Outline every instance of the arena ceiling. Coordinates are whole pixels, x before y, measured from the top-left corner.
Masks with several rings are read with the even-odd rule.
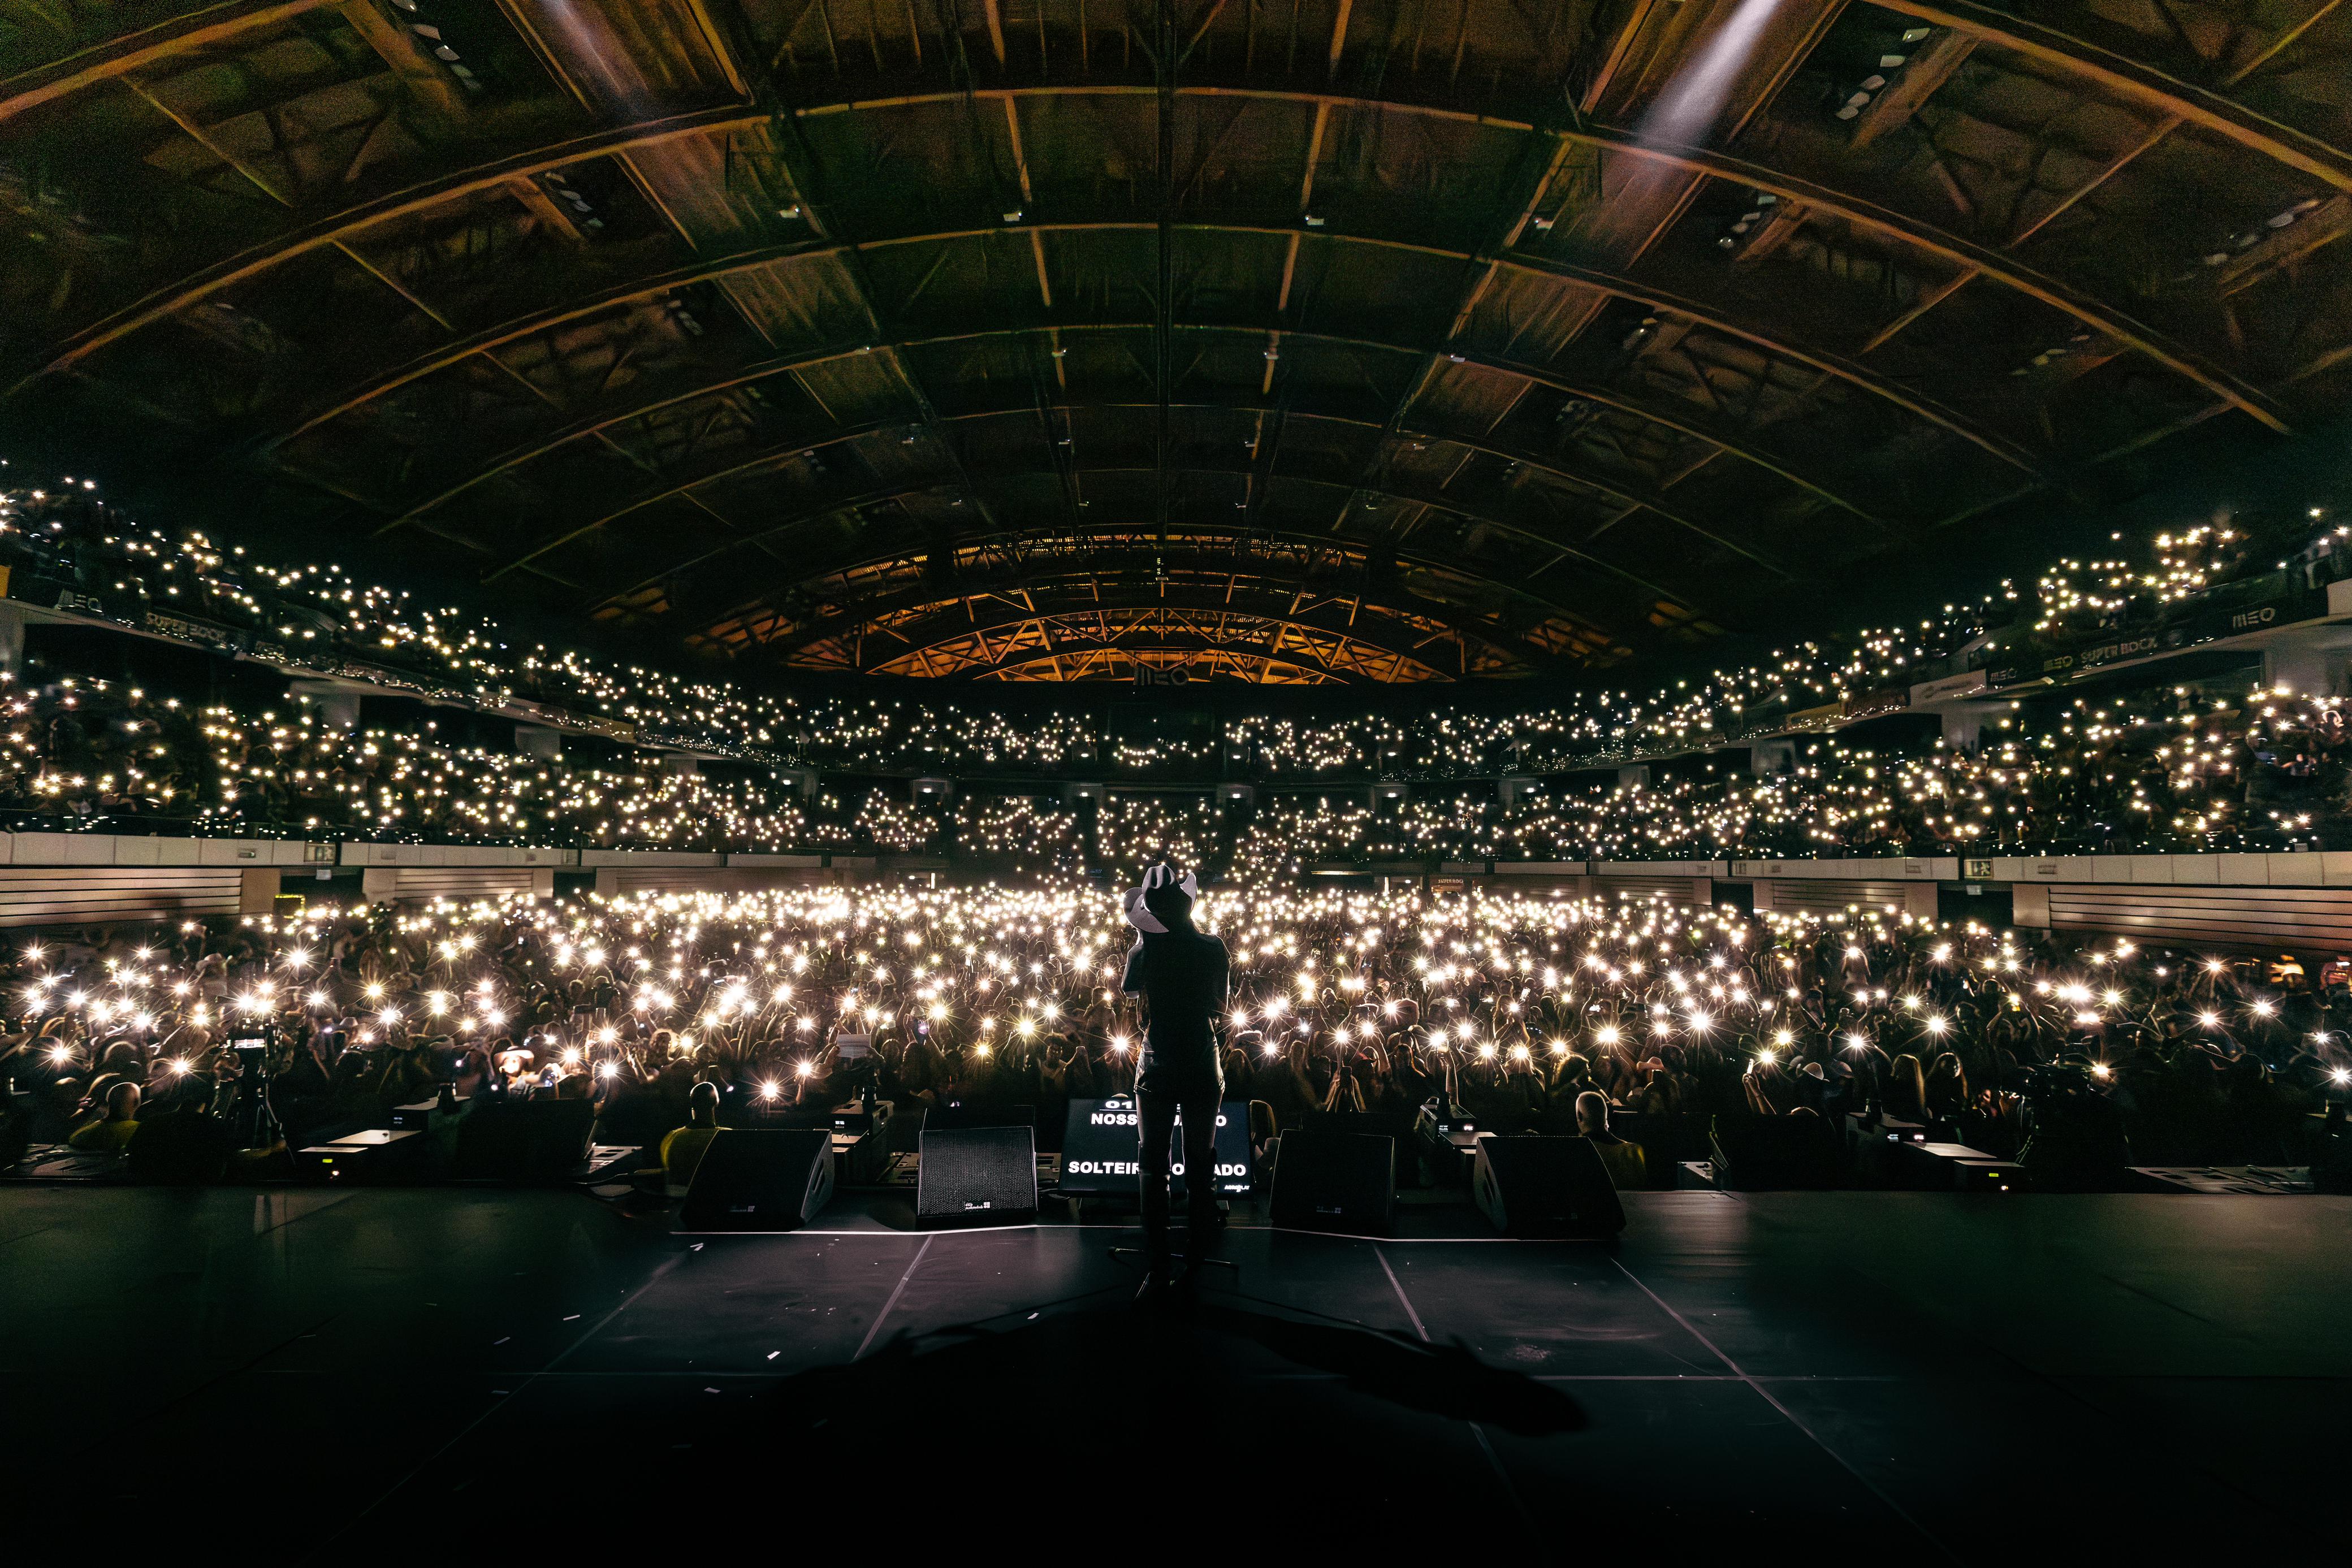
[[[2352,380],[2352,6],[2336,0],[2110,0],[2004,10],[1970,0],[0,0],[0,422],[63,428],[265,495],[308,495],[320,538],[373,538],[500,593],[772,667],[1027,680],[1121,676],[1147,664],[1259,682],[1419,681],[1601,670],[1739,627],[1841,573],[1966,547],[1972,525],[2170,440],[2294,431],[2341,413]]]

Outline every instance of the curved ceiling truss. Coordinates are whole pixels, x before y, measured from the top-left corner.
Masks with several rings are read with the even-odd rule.
[[[693,612],[712,629],[702,635],[750,666],[804,667],[875,673],[910,653],[1005,615],[1087,614],[1123,603],[1236,614],[1324,636],[1342,636],[1450,677],[1528,674],[1550,664],[1608,665],[1634,650],[1562,598],[1568,584],[1496,583],[1446,556],[1403,548],[1369,550],[1315,533],[1283,533],[1212,518],[1181,520],[1167,532],[1087,526],[1005,533],[965,532],[894,552],[807,561],[811,575],[790,589],[719,607],[717,599]],[[1631,642],[1702,635],[1707,628],[1663,605]],[[635,613],[642,601],[605,607],[611,616]]]
[[[2331,86],[2352,68],[2352,7],[2313,0],[2176,27],[2088,17],[2070,31],[1967,0],[1781,0],[1742,56],[1724,32],[1733,1],[1568,0],[1552,14],[1467,0],[1446,19],[1368,0],[1303,0],[1287,16],[1203,0],[1089,19],[1080,0],[1042,0],[1022,17],[917,0],[898,19],[771,0],[644,0],[585,9],[546,0],[217,0],[114,31],[112,7],[31,8],[0,68],[0,164],[39,200],[0,208],[0,382],[34,418],[114,420],[130,436],[259,467],[334,524],[449,540],[456,571],[782,665],[1064,679],[1195,653],[1247,678],[1454,678],[1606,665],[1717,625],[1759,625],[1812,582],[2222,415],[2274,432],[2330,416],[2352,392],[2352,114]],[[1700,58],[1734,67],[1702,105],[1685,90]],[[1051,571],[1082,549],[1092,588]]]
[[[1217,607],[1152,604],[1051,614],[1006,614],[916,648],[870,669],[883,674],[1024,682],[1121,679],[1143,671],[1181,669],[1196,678],[1223,678],[1276,685],[1414,684],[1450,679],[1445,672],[1377,641]]]

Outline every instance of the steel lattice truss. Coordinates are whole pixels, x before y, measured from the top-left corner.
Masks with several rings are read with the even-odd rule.
[[[1767,617],[1776,595],[1965,533],[1967,521],[2218,418],[2257,439],[2339,413],[2352,386],[2352,8],[2336,0],[2135,0],[2002,10],[1964,0],[0,0],[0,361],[16,419],[82,422],[320,497],[321,523],[428,543],[478,580],[772,666],[1072,679],[1165,664],[1254,681],[1422,680],[1599,667]]]

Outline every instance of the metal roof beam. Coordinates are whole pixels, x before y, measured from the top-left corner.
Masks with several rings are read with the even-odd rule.
[[[1859,227],[1886,235],[2017,290],[2124,342],[2200,384],[2277,431],[2288,428],[2284,414],[2267,392],[2195,350],[2001,251],[1950,233],[1921,216],[1897,212],[1871,199],[1735,154],[1704,148],[1659,144],[1643,140],[1639,129],[1588,120],[1578,125],[1552,128],[1546,133],[1752,186],[1836,214]],[[1469,121],[1501,129],[1533,130],[1526,121],[1395,99],[1362,99],[1336,94],[1230,87],[1180,88],[1181,95],[1236,96],[1314,103],[1326,101],[1387,111]],[[945,95],[921,94],[803,108],[795,112],[805,116],[932,101]],[[1058,87],[991,89],[1029,95],[1133,92],[1137,88]]]
[[[2107,95],[2179,119],[2252,152],[2279,162],[2337,190],[2352,192],[2352,152],[2264,115],[2210,87],[2191,82],[2090,37],[1972,0],[1872,0],[1885,9],[1966,34],[1986,46],[2013,53],[2089,82]]]
[[[1542,615],[1581,626],[1624,647],[1640,645],[1597,622],[1589,611],[1554,600],[1519,581],[1486,578],[1458,560],[1401,548],[1388,552],[1399,559],[1435,574],[1496,591]],[[1170,536],[1175,539],[1270,540],[1309,550],[1330,550],[1343,559],[1362,559],[1361,542],[1335,538],[1322,531],[1263,528],[1213,519],[1180,522]],[[803,584],[868,570],[905,561],[911,552],[903,549],[844,556],[813,565]],[[724,607],[680,612],[702,628],[752,613],[767,606],[772,592],[735,600]],[[1057,536],[1115,540],[1149,538],[1152,528],[1139,523],[1103,523],[1065,531]],[[1035,540],[1018,532],[999,528],[993,532],[972,528],[959,533],[951,542],[957,549]],[[1395,607],[1417,614],[1423,596],[1407,591]]]
[[[1176,89],[1178,97],[1234,96],[1322,103],[1480,121],[1589,144],[1752,185],[1893,237],[2049,305],[2198,382],[2275,429],[2286,429],[2286,418],[2269,393],[2205,355],[1998,248],[1982,246],[1870,200],[1728,152],[1645,143],[1634,130],[1591,121],[1576,126],[1542,128],[1393,99],[1195,86]],[[352,237],[355,232],[522,176],[679,135],[706,134],[770,123],[768,115],[732,106],[607,131],[452,173],[312,223],[167,286],[69,338],[37,375],[68,368],[101,347],[299,255]],[[964,102],[966,94],[957,93],[845,102],[797,110],[782,120],[920,102]],[[1056,87],[996,89],[981,95],[1045,96],[1152,91],[1150,88]]]
[[[484,574],[487,582],[647,507],[686,497],[697,490],[899,427],[903,422],[879,422],[839,428],[814,438],[798,436],[746,453],[730,451],[722,463],[688,476],[663,476],[654,488],[623,499],[610,510],[576,524]],[[1451,445],[1525,467],[1612,500],[1633,511],[1648,510],[1699,536],[1727,543],[1709,526],[1678,511],[1662,492],[1560,466],[1556,458],[1463,434],[1407,423],[1396,432],[1401,437]],[[1378,431],[1386,428],[1367,419],[1288,403],[1279,410],[1273,405],[1179,402],[1171,405],[1177,409],[1281,414]],[[1034,411],[1027,402],[941,416],[947,423],[1011,417]],[[1151,404],[1082,401],[1055,404],[1064,411],[1151,408]],[[1252,465],[1254,498],[1276,474],[1270,455]]]
[[[168,60],[194,55],[247,33],[277,25],[343,0],[222,0],[202,5],[146,27],[121,34],[67,56],[0,78],[0,122],[102,84],[116,80]]]
[[[1028,614],[1059,612],[1065,594],[1072,596],[1067,609],[1111,607],[1087,591],[1097,581],[1087,562],[1075,560],[1043,579],[1004,567],[989,573],[965,572],[957,579],[956,596],[945,597],[936,585],[918,584],[893,594],[860,600],[856,609],[829,615],[760,643],[762,649],[782,656],[846,633],[858,627],[902,612],[936,606],[942,615],[954,617],[970,597],[1020,589]],[[1516,659],[1540,661],[1546,654],[1517,640],[1513,630],[1460,613],[1455,608],[1410,592],[1393,591],[1366,597],[1366,601],[1394,612],[1430,622]],[[1266,570],[1253,574],[1233,569],[1234,557],[1202,556],[1183,562],[1191,570],[1234,570],[1257,594],[1274,593],[1289,601],[1298,583]],[[1151,601],[1207,609],[1227,607],[1231,601],[1223,590],[1187,587]],[[1290,619],[1306,625],[1320,625],[1309,613],[1237,605],[1242,612],[1269,619]],[[961,630],[975,624],[968,617],[955,623]],[[1327,596],[1318,611],[1340,602]],[[1361,592],[1361,583],[1349,585]]]
[[[1712,303],[1640,279],[1590,267],[1521,255],[1496,257],[1491,266],[1559,279],[1656,309],[1672,311],[1722,334],[1759,347],[1781,359],[1806,365],[1895,406],[2039,476],[2043,471],[2043,455],[1856,359],[1731,319]],[[804,256],[839,256],[852,247],[826,242],[800,242],[669,268],[639,283],[626,282],[481,329],[468,338],[437,348],[335,395],[334,401],[306,413],[293,428],[261,443],[265,454],[392,391],[487,351],[624,302]],[[887,245],[934,244],[1028,229],[1034,240],[1043,233],[1141,226],[1130,224],[1069,224],[982,230],[961,230],[868,242],[867,248]],[[1318,232],[1318,242],[1365,245],[1472,260],[1468,254],[1328,230]],[[1258,225],[1194,223],[1178,226],[1203,232],[1279,233]]]
[[[1644,145],[1632,133],[1587,128],[1581,134],[1632,155],[1660,160],[1742,183],[1838,215],[1857,225],[1890,235],[1949,263],[2018,291],[2135,350],[2203,387],[2276,431],[2288,431],[2287,421],[2273,395],[2200,351],[2175,342],[2168,334],[2129,317],[2064,281],[2023,264],[2007,251],[1970,240],[1858,195],[1736,155],[1695,148],[1664,149]]]
[[[1297,659],[1286,653],[1204,645],[1196,655],[1213,668],[1225,665],[1246,685],[1347,685],[1347,676],[1313,662],[1311,656]],[[1131,663],[1143,664],[1136,650],[1112,643],[1054,639],[1046,650],[1034,653],[1010,647],[997,664],[972,673],[971,679],[1002,678],[1042,664],[1055,670],[1052,684],[1076,684],[1094,678],[1085,673],[1099,655],[1110,653],[1127,653]],[[1076,674],[1064,673],[1062,661],[1072,653],[1091,655]],[[1389,684],[1419,684],[1396,680]]]
[[[0,395],[13,396],[41,377],[72,368],[102,349],[215,295],[315,251],[342,245],[380,224],[412,217],[448,203],[574,163],[677,139],[765,125],[769,117],[734,106],[684,113],[589,133],[450,172],[340,210],[328,212],[161,287],[75,333],[51,350],[46,364]]]
[[[947,620],[908,627],[877,628],[877,632],[898,637],[901,645],[886,653],[876,650],[877,634],[867,634],[857,662],[862,674],[911,654],[978,635],[986,636],[1028,622],[1074,615],[1140,616],[1158,611],[1206,613],[1226,611],[1213,594],[1185,593],[1130,605],[1029,610],[1013,604],[970,621]],[[1235,610],[1234,613],[1262,624],[1284,626],[1337,639],[1418,663],[1423,661],[1427,634],[1400,635],[1395,628],[1369,622],[1332,624],[1328,617]],[[1533,666],[1527,650],[1500,644],[1483,637],[1476,640],[1515,663]]]
[[[593,437],[646,414],[789,371],[887,347],[895,350],[1057,331],[1066,339],[1080,331],[1148,331],[1150,322],[1096,322],[1055,328],[1024,325],[898,340],[892,344],[827,350],[751,362],[721,374],[632,400],[616,408],[589,413],[496,457],[388,522],[380,533],[411,521],[490,480],[583,438]],[[1756,444],[1745,434],[1695,407],[1686,410],[1667,407],[1614,386],[1517,361],[1464,352],[1462,361],[1511,375],[1612,409],[1735,455],[1866,520],[1878,521],[1863,505]],[[1410,355],[1424,354],[1428,346],[1291,329],[1286,338]],[[1181,322],[1180,330],[1260,335],[1264,328],[1217,322]]]
[[[1359,486],[1381,497],[1447,512],[1507,537],[1530,543],[1675,603],[1690,612],[1714,619],[1713,613],[1695,594],[1650,582],[1634,572],[1583,550],[1577,544],[1516,519],[1505,517],[1460,502],[1373,486]],[[782,539],[793,531],[847,509],[947,488],[953,483],[947,476],[933,476],[839,498],[750,530],[650,576],[602,595],[602,603],[622,601],[743,549]],[[1612,625],[1602,613],[1564,605],[1551,605],[1556,613],[1594,626],[1620,639],[1638,638],[1642,632]],[[1327,545],[1389,550],[1389,544],[1335,538],[1327,531],[1307,536]],[[1509,586],[1498,579],[1488,578],[1457,560],[1443,565],[1456,575],[1497,586]],[[804,583],[832,573],[814,570],[796,580]],[[911,552],[904,544],[883,559],[896,559]],[[968,537],[959,531],[947,542],[961,543]],[[1142,471],[1093,468],[1082,472]],[[1179,467],[1175,473],[1213,472]],[[1024,470],[1045,476],[1050,469]]]
[[[1187,624],[1180,612],[1178,627],[1151,626],[1149,606],[1122,614],[1119,627],[1090,627],[1071,616],[1025,616],[987,628],[992,632],[1035,627],[1044,648],[1010,640],[996,650],[984,647],[982,658],[967,662],[943,673],[943,678],[979,679],[1083,653],[1162,653],[1243,660],[1262,661],[1349,684],[1404,684],[1395,678],[1404,665],[1412,667],[1425,682],[1453,679],[1418,653],[1324,630],[1300,628],[1278,618],[1251,618],[1256,624],[1273,627],[1276,634],[1270,645],[1243,638],[1239,627]],[[861,652],[857,669],[865,674],[909,658],[923,658],[975,634],[946,635],[929,643],[889,649],[886,658]],[[1390,675],[1367,674],[1368,661],[1346,657],[1353,649],[1366,649],[1387,660]],[[1066,625],[1078,630],[1078,636],[1060,634]],[[1305,632],[1296,643],[1288,641],[1292,632]]]

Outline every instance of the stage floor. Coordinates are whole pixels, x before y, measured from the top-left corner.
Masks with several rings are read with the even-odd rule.
[[[609,1561],[648,1542],[696,1554],[944,1546],[1085,1562],[1268,1562],[1267,1552],[1500,1550],[1565,1561],[1599,1549],[1701,1553],[1784,1539],[1791,1548],[2003,1564],[2051,1555],[2345,1553],[2338,1494],[2352,1369],[2352,1199],[2257,1197],[1627,1194],[1630,1230],[1617,1245],[1495,1240],[1469,1210],[1414,1209],[1408,1239],[1378,1242],[1268,1231],[1244,1205],[1224,1243],[1240,1270],[1187,1321],[1138,1320],[1116,1225],[910,1233],[845,1197],[815,1229],[782,1237],[686,1237],[571,1193],[443,1189],[204,1190],[0,1188],[0,1461],[16,1498],[5,1536],[17,1562],[136,1542],[173,1535],[278,1563],[419,1561],[509,1548]]]

